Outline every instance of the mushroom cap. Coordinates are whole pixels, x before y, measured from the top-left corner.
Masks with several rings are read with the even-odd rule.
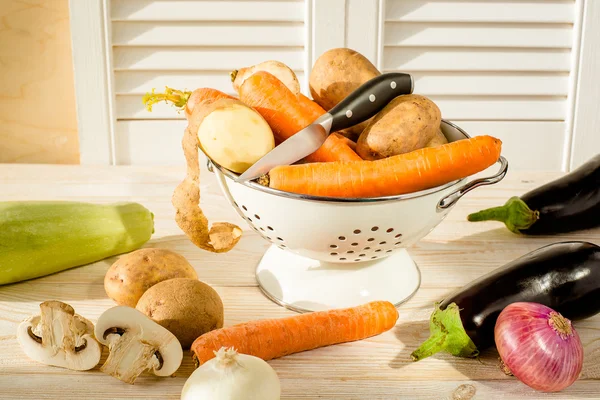
[[[93,324],[91,330],[86,329],[86,333],[80,337],[85,343],[85,348],[68,356],[64,350],[56,351],[50,346],[44,347],[41,342],[33,338],[30,334],[30,332],[34,335],[41,318],[39,314],[25,320],[19,324],[16,335],[19,343],[24,352],[30,359],[48,365],[83,371],[92,369],[99,363],[102,353],[102,347],[95,339],[93,335]],[[82,318],[82,320],[77,319],[77,324],[81,323],[87,325],[88,321]],[[75,319],[79,316],[75,314]]]
[[[153,373],[158,376],[169,376],[176,372],[182,361],[183,357],[183,353],[181,345],[177,338],[169,331],[150,319],[146,315],[134,308],[126,306],[116,306],[104,312],[99,318],[95,327],[95,336],[99,342],[108,346],[109,342],[108,337],[113,329],[118,328],[124,330],[123,335],[133,334],[138,336],[146,342],[155,344],[157,349],[162,359],[162,366],[158,369],[153,369]]]

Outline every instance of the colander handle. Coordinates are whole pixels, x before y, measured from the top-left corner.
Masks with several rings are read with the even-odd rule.
[[[500,156],[499,160],[496,162],[500,163],[500,170],[494,175],[490,177],[476,179],[469,182],[460,188],[440,200],[437,207],[442,210],[452,207],[460,198],[468,192],[480,186],[491,185],[500,182],[506,175],[508,168],[508,161],[504,157]]]

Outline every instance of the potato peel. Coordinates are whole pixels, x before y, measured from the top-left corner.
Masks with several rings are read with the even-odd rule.
[[[198,152],[199,142],[197,135],[198,129],[205,117],[221,106],[235,100],[227,99],[220,99],[216,100],[208,100],[196,106],[183,136],[182,145],[187,167],[186,177],[176,188],[172,197],[172,203],[176,210],[175,218],[178,225],[196,246],[205,250],[216,253],[228,252],[238,243],[242,235],[242,230],[237,225],[225,222],[215,222],[209,230],[209,223],[200,206],[200,192],[199,185],[200,175],[199,156]]]

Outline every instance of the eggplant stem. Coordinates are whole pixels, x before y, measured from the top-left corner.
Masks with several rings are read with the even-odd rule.
[[[479,355],[479,351],[471,339],[465,331],[460,316],[460,311],[458,307],[455,303],[450,303],[445,310],[441,310],[438,303],[430,318],[430,337],[417,349],[411,353],[411,360],[418,361],[428,357],[441,351],[444,351],[459,357],[474,358]]]
[[[530,209],[525,202],[516,196],[511,198],[502,206],[485,209],[475,213],[468,215],[468,221],[474,222],[495,220],[496,221],[503,222],[509,230],[515,233],[520,233],[521,231],[529,229],[539,218],[539,211]]]

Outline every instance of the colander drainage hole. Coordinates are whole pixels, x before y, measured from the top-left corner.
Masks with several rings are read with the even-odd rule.
[[[355,252],[353,250],[349,250],[348,252],[347,250],[347,254],[352,254]]]
[[[386,253],[388,253],[392,252],[392,250],[387,250]]]
[[[347,260],[346,259],[345,257],[342,257],[338,260],[343,261]]]
[[[358,246],[358,243],[355,242],[350,245],[352,246]]]
[[[264,232],[265,231],[264,228],[260,227],[259,229]]]
[[[396,241],[395,246],[397,246],[401,244],[400,240],[399,242],[397,242]]]
[[[376,249],[375,252],[380,252],[383,250],[379,249]]]
[[[362,250],[369,250],[372,248],[370,247],[366,247]]]
[[[258,220],[260,220],[260,216],[256,214],[253,216]]]
[[[275,230],[270,226],[267,226],[267,229],[271,231]]]
[[[330,255],[332,256],[336,256],[339,254],[336,252],[331,252]]]
[[[359,258],[355,259],[353,260],[355,261],[361,261],[361,259]]]
[[[383,241],[378,244],[382,245],[386,244],[386,241]]]
[[[355,234],[360,234],[361,232],[361,230],[359,229],[357,229],[352,232]]]
[[[372,256],[371,259],[375,259],[379,257],[376,256]]]
[[[341,241],[345,241],[346,239],[346,237],[344,236],[340,236],[337,238]]]
[[[371,231],[375,232],[376,231],[380,228],[376,226],[375,226],[371,228]]]
[[[248,211],[247,207],[244,205],[242,205],[242,209],[246,211]]]
[[[282,237],[277,237],[276,239],[283,242],[285,240],[281,238]]]
[[[390,228],[385,231],[388,233],[390,233],[394,231],[394,229],[392,228]]]
[[[272,240],[271,237],[267,236],[264,236],[267,238],[265,239]]]
[[[365,254],[359,254],[359,257],[363,257],[367,255]]]
[[[395,235],[395,238],[399,238],[403,235],[402,234],[399,234]]]
[[[333,249],[337,249],[339,247],[337,245],[333,244],[329,246],[329,247]]]
[[[370,242],[371,242],[375,240],[375,238],[369,238],[367,239],[369,243]]]
[[[250,222],[252,222],[252,219],[248,217],[247,220]]]

